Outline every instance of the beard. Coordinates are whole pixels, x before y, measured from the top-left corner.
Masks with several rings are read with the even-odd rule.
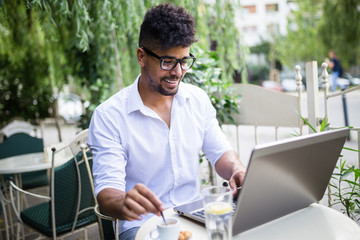
[[[178,92],[178,88],[181,80],[183,76],[164,77],[160,78],[160,83],[157,84],[154,79],[150,76],[149,72],[147,70],[147,74],[148,82],[152,89],[162,95],[167,96],[173,96]],[[162,85],[163,82],[166,82],[166,80],[171,81],[178,81],[177,86],[173,88],[167,88]]]

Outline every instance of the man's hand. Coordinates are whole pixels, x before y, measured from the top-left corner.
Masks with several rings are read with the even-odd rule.
[[[100,206],[103,211],[108,215],[122,220],[126,220],[130,221],[135,220],[140,220],[142,219],[141,215],[146,215],[150,212],[160,216],[160,212],[165,210],[163,205],[159,198],[153,193],[143,184],[136,184],[134,188],[130,190],[126,193],[122,191],[115,189],[105,189],[100,192],[97,197]]]
[[[245,177],[246,172],[246,168],[244,167],[235,151],[231,150],[224,153],[215,164],[215,168],[218,174],[223,178],[229,180],[229,182],[230,186],[233,191],[233,195],[236,196],[238,190],[236,189],[242,185]]]
[[[241,170],[238,170],[234,171],[229,181],[230,188],[233,190],[233,196],[236,196],[238,192],[238,187],[242,186],[243,183],[245,178],[246,173],[245,169]]]

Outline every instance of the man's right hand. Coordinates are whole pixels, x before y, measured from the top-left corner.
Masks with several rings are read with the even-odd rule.
[[[122,220],[126,220],[130,221],[135,220],[140,220],[142,219],[141,215],[146,215],[150,212],[160,216],[160,212],[165,210],[163,205],[159,198],[144,185],[142,184],[136,184],[133,189],[130,190],[126,193],[117,189],[110,188],[104,189],[98,194],[97,198],[101,209],[108,215]]]

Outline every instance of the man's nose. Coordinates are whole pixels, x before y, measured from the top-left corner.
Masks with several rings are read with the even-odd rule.
[[[171,74],[178,75],[182,75],[182,70],[181,65],[178,61],[174,69],[171,70]]]

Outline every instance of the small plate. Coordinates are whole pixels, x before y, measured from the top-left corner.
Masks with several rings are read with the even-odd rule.
[[[151,233],[147,234],[144,240],[154,240],[150,238],[150,234]],[[191,235],[191,237],[187,240],[193,240],[193,235]],[[183,229],[182,231],[184,231]]]

